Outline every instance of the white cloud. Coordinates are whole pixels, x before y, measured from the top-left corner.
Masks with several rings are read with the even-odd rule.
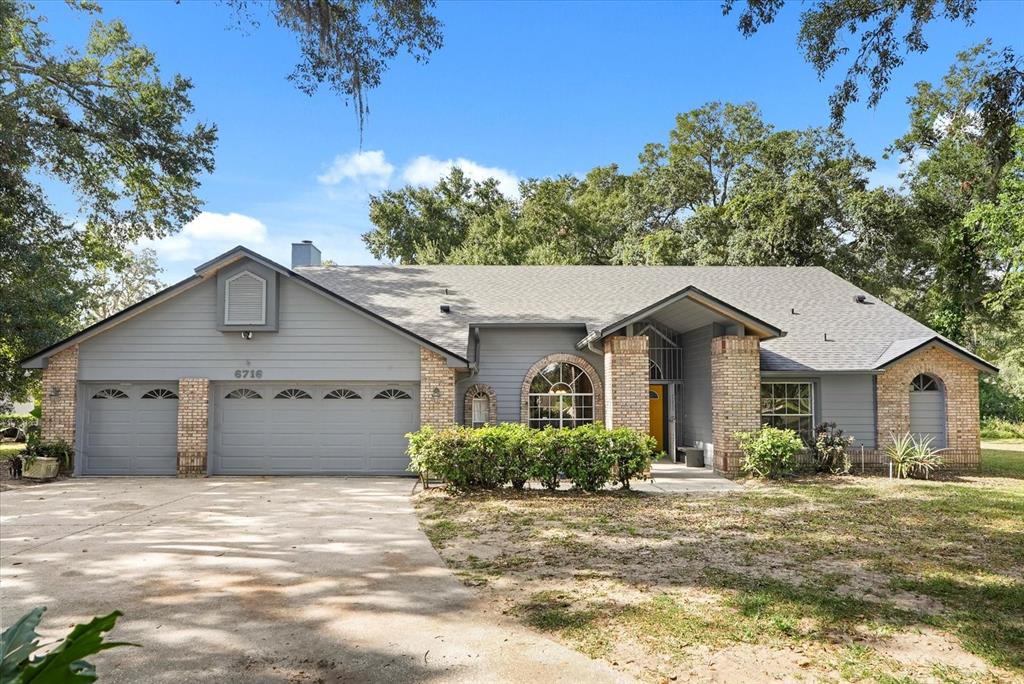
[[[201,212],[198,216],[187,224],[182,231],[183,235],[198,241],[232,241],[238,243],[261,243],[265,241],[267,234],[267,228],[262,222],[255,218],[234,212],[223,214],[212,212]]]
[[[386,186],[390,180],[395,167],[387,161],[384,152],[380,150],[355,152],[345,155],[339,155],[335,157],[327,171],[316,178],[319,184],[330,186],[337,185],[346,180],[359,180],[381,186]]]
[[[403,170],[402,175],[404,181],[413,185],[430,186],[436,184],[440,178],[448,174],[453,167],[458,167],[470,178],[475,181],[481,182],[489,178],[497,179],[499,187],[504,194],[514,197],[518,195],[519,178],[513,172],[497,167],[487,167],[465,158],[439,160],[429,156],[419,156],[409,162]]]
[[[157,252],[161,261],[190,261],[206,259],[237,245],[256,246],[264,244],[267,239],[267,228],[260,220],[246,215],[233,212],[225,214],[214,212],[202,212],[185,226],[180,233],[158,240],[143,240],[138,243],[139,247],[149,247]]]

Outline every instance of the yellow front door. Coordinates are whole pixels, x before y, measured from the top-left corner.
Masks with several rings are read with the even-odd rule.
[[[659,451],[664,451],[664,402],[665,386],[661,385],[651,385],[649,389],[650,409],[650,434],[656,439]]]

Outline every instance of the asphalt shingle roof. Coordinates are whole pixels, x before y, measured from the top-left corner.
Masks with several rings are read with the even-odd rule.
[[[331,291],[458,355],[466,356],[471,324],[531,324],[576,323],[598,331],[690,286],[785,331],[785,335],[762,344],[762,369],[774,371],[812,371],[871,370],[928,340],[938,338],[937,333],[870,295],[864,304],[853,299],[864,291],[821,267],[476,266],[331,266],[296,268],[297,272]],[[442,314],[438,307],[449,304],[452,313]]]

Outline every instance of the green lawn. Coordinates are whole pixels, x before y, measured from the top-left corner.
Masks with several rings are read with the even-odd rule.
[[[448,564],[486,595],[489,604],[635,676],[648,681],[698,678],[711,667],[728,680],[789,679],[903,682],[920,681],[1004,681],[1024,678],[1024,453],[985,450],[981,473],[951,480],[897,482],[878,477],[811,478],[779,484],[748,483],[742,492],[705,498],[669,497],[611,492],[595,495],[538,492],[493,494],[454,498],[433,491],[417,499],[423,527]]]

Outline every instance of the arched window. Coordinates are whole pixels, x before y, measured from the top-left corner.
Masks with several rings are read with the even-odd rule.
[[[490,424],[496,424],[497,420],[496,395],[492,387],[486,384],[475,384],[466,389],[464,397],[464,422],[474,427],[479,427]]]
[[[379,392],[374,396],[374,399],[385,400],[406,400],[411,399],[411,396],[406,392],[401,389],[386,389]]]
[[[230,391],[225,397],[225,399],[241,399],[245,400],[252,399],[262,399],[261,395],[257,392],[248,388],[241,388]]]
[[[178,395],[169,389],[163,388],[155,388],[143,394],[141,399],[178,399]]]
[[[290,388],[281,391],[275,395],[274,399],[311,399],[311,395],[300,389]]]
[[[362,397],[356,392],[350,389],[344,388],[336,389],[329,392],[325,395],[324,399],[361,399]]]
[[[569,362],[552,362],[539,370],[529,381],[528,410],[528,423],[530,427],[542,428],[549,425],[555,427],[574,427],[593,422],[595,415],[595,401],[594,388],[589,376],[581,367]]]
[[[128,395],[124,392],[115,388],[106,388],[98,391],[93,397],[93,399],[129,399]]]
[[[946,405],[944,388],[940,380],[934,376],[922,373],[914,377],[910,383],[910,432],[919,439],[928,440],[932,449],[942,449],[947,447],[946,426]]]
[[[652,380],[659,380],[664,378],[664,375],[661,366],[653,360],[649,360],[649,378]]]

